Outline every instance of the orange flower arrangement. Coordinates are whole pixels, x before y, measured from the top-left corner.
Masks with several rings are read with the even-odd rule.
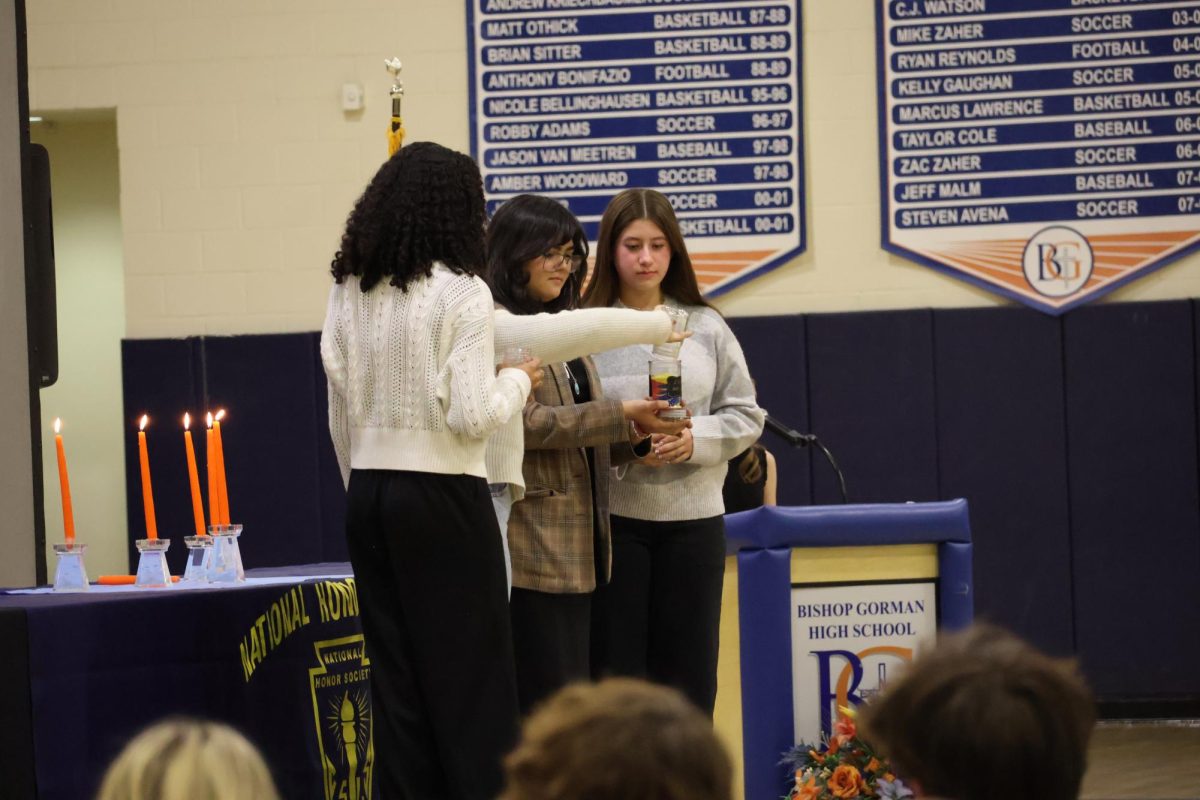
[[[795,771],[795,783],[785,800],[854,800],[858,798],[873,800],[906,800],[913,797],[913,792],[892,773],[886,761],[877,754],[870,745],[858,737],[853,708],[841,707],[831,735],[824,737],[820,745],[801,744],[785,755],[783,762]]]

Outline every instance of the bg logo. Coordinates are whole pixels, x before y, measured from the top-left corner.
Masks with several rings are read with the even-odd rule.
[[[835,709],[842,706],[856,706],[878,693],[885,687],[891,668],[912,660],[912,648],[885,645],[869,647],[857,653],[839,649],[810,652],[818,658],[819,670],[819,694],[818,703],[822,733],[828,734],[832,733],[832,723]],[[845,662],[835,680],[833,674],[833,662],[835,658]]]
[[[1039,231],[1027,242],[1023,256],[1023,270],[1027,281],[1034,290],[1043,295],[1051,297],[1064,297],[1078,292],[1087,282],[1093,273],[1093,254],[1089,243],[1083,235],[1072,229],[1064,226],[1050,226]]]

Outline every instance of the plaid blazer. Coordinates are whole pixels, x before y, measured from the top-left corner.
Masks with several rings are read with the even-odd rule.
[[[566,364],[560,361],[543,367],[544,380],[523,409],[525,452],[522,468],[526,487],[524,498],[513,505],[508,528],[514,586],[549,593],[586,593],[596,589],[598,574],[601,584],[608,582],[611,572],[611,543],[608,506],[610,464],[635,458],[628,440],[629,429],[619,400],[602,398],[600,381],[590,358],[584,360],[592,401],[575,405]],[[594,478],[589,469],[585,448],[592,448],[595,469]]]

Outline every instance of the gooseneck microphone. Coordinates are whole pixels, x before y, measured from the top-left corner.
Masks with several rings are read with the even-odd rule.
[[[817,442],[816,435],[802,433],[791,428],[768,413],[765,418],[765,428],[789,442],[793,447],[804,447]]]
[[[849,502],[844,475],[831,452],[819,439],[815,434],[799,432],[767,413],[765,416],[764,427],[783,439],[796,448],[812,446],[820,450],[837,476],[842,501],[843,505]]]

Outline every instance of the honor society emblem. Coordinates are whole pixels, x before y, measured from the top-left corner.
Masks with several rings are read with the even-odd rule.
[[[365,654],[363,635],[355,635],[314,643],[317,666],[309,669],[314,718],[322,768],[325,800],[370,800],[374,765],[373,728],[369,689],[370,663]]]

